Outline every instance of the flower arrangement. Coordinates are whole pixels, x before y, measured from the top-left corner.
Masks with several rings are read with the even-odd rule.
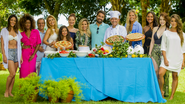
[[[90,57],[95,57],[95,56],[103,58],[107,58],[108,56],[108,54],[110,54],[112,50],[110,47],[106,46],[105,45],[104,47],[105,43],[101,42],[102,45],[99,46],[98,47],[96,43],[95,48],[92,49],[92,53],[87,56]]]

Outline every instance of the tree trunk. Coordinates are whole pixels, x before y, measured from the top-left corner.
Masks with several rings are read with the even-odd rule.
[[[123,7],[125,7],[126,2],[123,0],[110,0],[110,1],[112,5],[112,10],[115,11],[115,10],[120,12],[121,14],[122,12]],[[121,24],[120,22],[119,24]],[[120,18],[121,18],[121,17],[120,16]]]
[[[169,12],[171,9],[171,5],[170,0],[162,0],[161,3],[160,8],[161,6],[160,12],[162,12],[169,13]],[[170,3],[170,4],[169,5],[169,3]]]
[[[147,9],[149,4],[149,0],[141,0],[142,14],[142,27],[146,26],[146,19]]]
[[[52,3],[52,7],[51,5],[47,0],[43,0],[45,5],[45,7],[48,11],[50,15],[53,15],[56,19],[58,22],[58,16],[61,4],[63,3],[61,1],[63,0],[57,1]]]
[[[110,0],[110,1],[112,5],[112,10],[116,10],[120,12],[121,14],[122,10],[122,9],[124,6],[125,5],[124,0]]]

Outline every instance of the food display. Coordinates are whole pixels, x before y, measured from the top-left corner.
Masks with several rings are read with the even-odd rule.
[[[60,56],[63,57],[67,57],[69,54],[70,53],[64,50],[61,51],[59,51]]]
[[[60,48],[66,47],[65,48],[67,49],[72,47],[72,46],[71,42],[67,41],[60,41],[56,42],[54,46],[55,46],[55,48],[61,47]]]
[[[105,42],[107,43],[105,44],[112,45],[113,45],[114,42],[122,42],[120,41],[124,42],[124,37],[119,35],[115,35],[113,36],[112,36],[108,38],[107,38]]]
[[[106,55],[112,52],[112,51],[111,47],[107,46],[100,46],[102,47],[97,47],[92,49],[91,52],[97,55],[97,54],[101,54]]]
[[[58,52],[61,54],[66,54],[70,52],[63,50]]]
[[[95,45],[95,47],[90,50],[92,51],[85,51],[69,50],[56,51],[50,52],[45,52],[47,58],[51,58],[51,59],[60,57],[67,58],[76,58],[74,57],[81,58],[138,58],[149,57],[149,56],[144,54],[144,50],[143,50],[142,46],[138,45],[133,48],[132,46],[129,46],[129,41],[124,42],[120,41],[118,42],[113,42],[112,48],[109,46],[105,46],[105,43],[102,42],[102,45],[99,46]]]
[[[133,34],[129,34],[126,36],[126,40],[133,41],[137,41],[141,40],[145,38],[145,35],[144,35],[140,33],[131,33]]]

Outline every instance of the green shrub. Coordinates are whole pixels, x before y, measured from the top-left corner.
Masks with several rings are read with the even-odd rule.
[[[36,74],[35,72],[30,74],[25,78],[22,78],[18,80],[19,85],[18,86],[19,89],[17,91],[16,89],[15,96],[14,98],[19,101],[22,100],[25,102],[32,102],[34,98],[34,96],[35,96],[37,95],[39,91],[38,89],[40,85],[40,76],[37,76],[37,72]]]
[[[3,57],[1,56],[3,56],[1,52],[0,54],[0,63],[4,62],[3,61]]]
[[[183,24],[183,32],[185,32],[185,21]]]

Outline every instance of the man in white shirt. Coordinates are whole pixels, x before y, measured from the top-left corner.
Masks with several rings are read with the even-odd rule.
[[[45,35],[45,29],[44,31],[45,24],[45,20],[43,18],[39,18],[37,21],[38,31],[39,29],[40,37],[42,42],[40,46],[38,51],[37,52],[36,68],[36,69],[39,76],[40,69],[41,61],[44,56],[44,52],[46,48],[46,46],[43,42],[43,39]]]
[[[111,17],[110,16],[110,21],[112,25],[111,27],[107,28],[106,33],[105,31],[104,42],[105,42],[107,38],[109,38],[111,36],[116,35],[120,35],[124,37],[125,38],[127,34],[126,28],[123,26],[119,25],[119,20],[120,22],[119,16],[122,14],[118,11],[110,11],[109,14]]]

